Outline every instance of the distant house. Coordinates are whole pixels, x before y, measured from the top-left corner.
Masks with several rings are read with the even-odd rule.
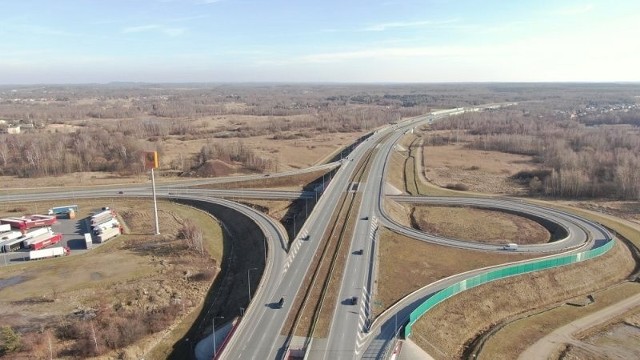
[[[6,132],[9,134],[19,134],[21,129],[20,130],[20,126],[11,126],[6,128]]]

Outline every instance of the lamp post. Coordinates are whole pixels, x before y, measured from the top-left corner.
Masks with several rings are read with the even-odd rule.
[[[249,294],[248,300],[250,304],[251,301],[251,294],[250,277],[250,271],[253,270],[257,270],[257,268],[251,268],[247,270],[247,274],[248,288],[248,296]]]
[[[215,329],[215,320],[216,318],[220,319],[224,319],[224,317],[222,316],[215,316],[213,317],[212,318],[212,323],[213,331],[212,335],[213,339],[213,359],[215,359],[217,354],[216,334]]]

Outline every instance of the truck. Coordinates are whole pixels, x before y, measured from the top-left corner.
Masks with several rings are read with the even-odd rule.
[[[25,233],[22,235],[23,243],[24,241],[23,247],[26,248],[28,247],[32,239],[40,236],[45,234],[52,235],[53,235],[53,233],[50,227],[43,227]]]
[[[115,213],[110,210],[106,210],[91,216],[91,225],[92,227],[101,223],[111,220],[115,215]]]
[[[37,228],[37,229],[25,232],[22,236],[22,238],[26,240],[44,234],[51,234],[52,232],[50,227],[44,227],[42,228]]]
[[[72,211],[75,213],[79,212],[78,211],[78,205],[65,205],[67,206],[62,206],[54,207],[48,210],[48,214],[51,215],[64,215],[68,214]]]
[[[2,233],[11,231],[11,227],[10,224],[3,224],[1,225],[0,226],[0,234]]]
[[[514,243],[507,243],[509,244],[505,244],[502,248],[504,250],[509,250],[513,251],[518,250],[518,244]]]
[[[105,222],[97,225],[93,227],[93,233],[97,235],[101,233],[110,228],[119,227],[119,223],[117,219],[113,218],[112,219]]]
[[[20,237],[18,238],[6,241],[2,244],[2,248],[0,248],[1,253],[2,252],[7,252],[5,253],[16,251],[22,248],[23,246],[23,239]]]
[[[107,229],[103,232],[97,235],[97,242],[99,243],[103,243],[121,234],[121,230],[119,226],[115,228],[111,228]]]
[[[19,231],[8,231],[10,232],[5,232],[0,234],[0,242],[10,240],[16,239],[21,237],[24,235]]]
[[[14,217],[4,218],[0,219],[0,224],[9,224],[13,228],[25,232],[29,229],[37,227],[50,226],[57,222],[56,216],[40,215],[27,215],[29,216],[18,217]]]
[[[47,249],[39,250],[33,250],[29,252],[29,260],[35,260],[47,258],[56,257],[67,255],[70,253],[70,249],[67,247],[55,247]]]
[[[84,233],[84,234],[86,249],[91,249],[93,241],[91,233]]]
[[[32,250],[38,250],[42,249],[51,245],[55,245],[62,240],[62,234],[54,234],[52,235],[48,234],[44,234],[32,239],[30,242],[28,247]]]

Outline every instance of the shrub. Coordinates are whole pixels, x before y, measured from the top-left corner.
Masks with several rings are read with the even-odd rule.
[[[453,184],[447,184],[445,187],[448,189],[460,191],[468,191],[469,189],[469,188],[466,184],[460,183],[457,183]]]
[[[0,355],[8,354],[21,350],[21,340],[20,335],[13,330],[10,326],[3,326],[0,330]]]

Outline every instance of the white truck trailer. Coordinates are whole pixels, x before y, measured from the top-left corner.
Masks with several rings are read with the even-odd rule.
[[[103,232],[97,235],[97,242],[99,243],[103,243],[121,234],[119,226],[115,228],[111,228],[107,229]]]
[[[116,218],[112,218],[112,219],[100,224],[93,226],[93,231],[96,235],[104,232],[105,230],[116,227],[119,227],[120,224]]]
[[[84,234],[86,249],[91,249],[93,241],[91,233],[86,233]]]
[[[56,257],[70,254],[70,249],[67,247],[55,247],[51,248],[39,250],[34,250],[29,252],[29,260],[35,260],[47,258]]]

